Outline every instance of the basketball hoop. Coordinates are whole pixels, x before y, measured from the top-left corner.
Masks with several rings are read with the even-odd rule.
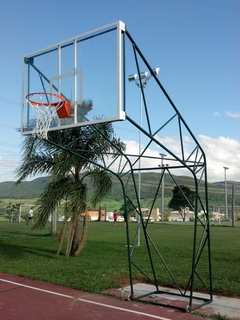
[[[47,92],[34,92],[36,93],[31,93],[26,96],[26,101],[30,104],[36,115],[36,125],[33,131],[33,136],[42,139],[47,139],[47,135],[51,122],[55,117],[61,118],[70,117],[70,102],[68,101],[61,95]]]

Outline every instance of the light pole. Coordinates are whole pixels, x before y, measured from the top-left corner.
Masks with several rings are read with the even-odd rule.
[[[226,175],[226,171],[230,168],[226,167],[222,167],[224,168],[224,172],[225,188],[225,217],[226,221],[228,218],[228,214],[227,201],[227,184]]]
[[[159,155],[161,156],[161,166],[162,170],[161,172],[163,173],[162,176],[161,193],[161,221],[164,222],[164,171],[163,166],[164,168],[163,159],[163,158],[167,156],[168,155],[164,154],[160,153]]]
[[[147,71],[143,72],[141,72],[139,78],[137,74],[133,74],[128,76],[128,80],[131,82],[134,81],[137,86],[141,89],[140,92],[140,115],[139,124],[141,128],[142,126],[142,89],[144,89],[147,85],[152,75],[151,73],[149,76]],[[141,197],[141,130],[139,130],[139,163],[138,161],[139,166],[138,177],[139,177],[138,182],[138,197],[139,203],[140,205]],[[137,244],[139,247],[140,243],[140,223],[141,223],[140,219],[140,215],[138,215],[138,237]],[[152,70],[154,74],[158,75],[160,68],[156,68]]]

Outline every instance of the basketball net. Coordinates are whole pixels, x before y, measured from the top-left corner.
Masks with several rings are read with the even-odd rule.
[[[48,139],[48,133],[50,125],[53,119],[58,119],[57,112],[58,109],[61,108],[64,103],[64,98],[59,95],[50,93],[42,92],[44,93],[33,93],[29,94],[26,98],[36,115],[36,124],[32,135],[40,139]],[[58,100],[55,103],[54,100]]]

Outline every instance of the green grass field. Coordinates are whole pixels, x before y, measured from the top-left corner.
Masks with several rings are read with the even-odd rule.
[[[77,257],[65,258],[64,247],[60,256],[56,257],[58,236],[49,236],[50,224],[42,231],[31,231],[31,226],[21,223],[0,222],[0,271],[5,273],[12,274],[88,291],[98,293],[110,288],[118,288],[129,284],[129,279],[126,243],[126,231],[122,223],[118,223],[115,227],[109,222],[90,222],[88,228],[87,242],[81,254]],[[210,227],[213,285],[213,293],[240,297],[240,227],[219,226],[215,225]],[[155,242],[160,247],[178,280],[182,285],[186,280],[185,272],[191,261],[192,232],[193,228],[191,223],[170,223],[164,224],[152,223],[148,227]],[[144,241],[141,234],[141,246],[136,248],[141,265],[147,268],[148,262],[146,258]],[[135,269],[133,275],[135,282],[145,281],[143,276]],[[166,277],[160,273],[158,277],[161,285],[171,285]],[[135,224],[129,223],[130,234],[132,229]],[[201,290],[200,285],[197,289]]]

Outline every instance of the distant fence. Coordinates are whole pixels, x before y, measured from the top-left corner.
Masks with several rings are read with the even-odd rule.
[[[24,222],[26,221],[28,217],[28,213],[33,204],[29,203],[28,204],[24,203],[21,203],[21,200],[18,200],[18,203],[14,203],[10,201],[5,202],[7,201],[0,200],[0,222],[15,222],[19,223]]]
[[[12,199],[9,195],[9,199],[6,199],[6,194],[2,198],[0,192],[0,222],[18,222],[25,221],[25,216],[28,212],[23,212],[19,216],[19,210],[21,199]],[[5,192],[6,190],[6,182],[12,182],[16,181],[16,171],[19,166],[21,162],[21,155],[0,155],[0,184],[3,183]]]
[[[16,170],[17,168],[20,164],[21,156],[19,155],[0,155],[0,184],[1,182],[12,181],[16,181]]]

